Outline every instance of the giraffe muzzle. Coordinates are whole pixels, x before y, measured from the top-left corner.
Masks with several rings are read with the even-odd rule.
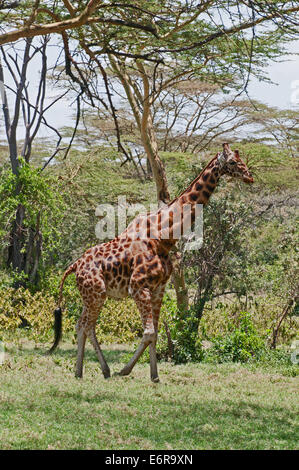
[[[243,182],[245,182],[247,184],[252,184],[254,181],[253,177],[249,174],[245,175],[243,175]]]

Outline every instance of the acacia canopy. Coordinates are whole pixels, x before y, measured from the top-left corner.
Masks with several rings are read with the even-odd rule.
[[[257,26],[271,22],[273,30],[283,32],[289,36],[295,35],[297,26],[296,15],[299,9],[298,1],[253,1],[249,0],[233,1],[210,0],[202,1],[174,0],[150,1],[138,0],[132,3],[102,0],[79,1],[59,0],[52,2],[46,0],[24,1],[12,1],[0,0],[0,45],[13,42],[21,38],[32,37],[55,33],[69,32],[75,29],[84,28],[84,34],[88,35],[92,30],[91,26],[96,25],[103,28],[103,36],[102,51],[120,53],[120,45],[128,44],[128,36],[116,33],[133,30],[138,31],[139,47],[143,45],[146,49],[143,56],[149,58],[158,53],[175,53],[189,51],[203,47],[220,38],[228,37]]]

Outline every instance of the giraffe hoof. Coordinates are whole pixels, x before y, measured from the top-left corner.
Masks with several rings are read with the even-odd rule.
[[[113,372],[113,377],[122,377],[125,375],[120,372],[115,372],[114,374]]]
[[[103,372],[103,375],[105,379],[109,379],[111,377],[110,370],[106,372]]]
[[[159,377],[151,377],[151,381],[154,383],[159,383],[160,381]]]
[[[126,376],[130,374],[131,370],[130,370],[123,369],[119,372],[114,373],[115,376]]]

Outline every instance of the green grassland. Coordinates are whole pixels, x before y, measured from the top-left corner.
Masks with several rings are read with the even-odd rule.
[[[294,449],[298,447],[299,413],[298,387],[299,377],[289,377],[281,370],[259,365],[223,364],[197,364],[175,365],[166,362],[159,364],[161,384],[152,384],[149,378],[149,364],[137,364],[129,377],[113,377],[107,381],[103,379],[95,356],[89,345],[86,352],[84,376],[82,380],[75,379],[73,373],[76,351],[74,344],[64,342],[54,356],[44,356],[45,346],[36,347],[33,342],[23,339],[6,345],[5,361],[0,368],[0,445],[1,449],[208,449]],[[108,345],[104,351],[113,373],[121,369],[123,356],[131,347],[120,345]]]

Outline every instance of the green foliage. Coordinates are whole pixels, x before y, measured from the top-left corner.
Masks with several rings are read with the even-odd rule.
[[[247,312],[241,312],[236,321],[228,321],[227,327],[228,331],[225,336],[220,335],[216,335],[213,340],[213,346],[207,354],[208,358],[216,359],[217,362],[246,362],[253,358],[257,359],[265,349],[265,343],[258,333],[253,323],[251,315]]]
[[[249,291],[251,287],[249,283],[250,253],[247,248],[246,238],[250,224],[253,220],[254,216],[252,208],[236,198],[236,195],[227,195],[220,198],[216,197],[210,201],[204,212],[204,237],[202,247],[198,250],[186,251],[184,257],[184,264],[186,268],[186,278],[188,285],[194,289],[196,293],[193,302],[193,307],[198,318],[202,317],[206,303],[214,297],[220,296],[224,293],[234,293],[239,297]]]
[[[59,237],[60,233],[57,227],[59,221],[65,208],[60,192],[59,186],[52,176],[41,174],[39,170],[30,165],[20,158],[20,165],[18,174],[14,175],[11,170],[0,167],[0,246],[2,250],[7,246],[9,231],[18,207],[23,205],[25,212],[25,216],[23,222],[24,231],[32,226],[35,230],[37,226],[43,237],[43,246],[44,262],[48,256],[53,256],[59,245]]]
[[[57,305],[58,290],[61,275],[48,271],[47,280],[41,283],[37,291],[21,288],[15,289],[8,287],[3,283],[0,289],[0,330],[7,332],[17,332],[20,327],[26,325],[26,336],[38,343],[44,341],[51,342],[53,338],[53,323],[54,319],[53,312]],[[120,302],[109,298],[102,309],[96,328],[97,335],[101,343],[132,343],[138,336],[142,336],[142,327],[139,313],[133,300],[129,298]],[[63,338],[71,337],[74,339],[76,324],[82,311],[82,302],[74,278],[69,277],[65,283],[63,294]]]
[[[196,317],[196,310],[191,308],[187,315],[180,313],[177,308],[176,301],[167,293],[164,298],[161,310],[161,327],[159,333],[159,338],[157,346],[157,354],[160,359],[170,359],[177,363],[197,362],[202,360],[203,356],[203,352],[198,332],[199,321]],[[168,333],[170,333],[173,351],[170,351],[169,338]]]
[[[259,335],[262,338],[269,344],[271,343],[273,329],[281,313],[285,300],[273,295],[251,295],[247,298],[243,297],[239,300],[225,299],[207,303],[205,311],[200,323],[199,335],[201,339],[210,341],[216,336],[226,336],[228,332],[228,325],[238,317],[239,312],[245,310],[250,313],[253,324]],[[298,332],[299,321],[294,312],[286,318],[285,322],[281,326],[279,337],[279,344],[290,344],[295,339]]]
[[[53,311],[55,307],[55,301],[52,296],[44,292],[37,292],[33,295],[28,289],[18,288],[20,289],[7,288],[1,291],[0,300],[0,330],[8,332],[15,331],[19,327],[26,325],[26,332],[28,336],[38,342],[49,339],[49,334],[52,328],[53,318]]]

